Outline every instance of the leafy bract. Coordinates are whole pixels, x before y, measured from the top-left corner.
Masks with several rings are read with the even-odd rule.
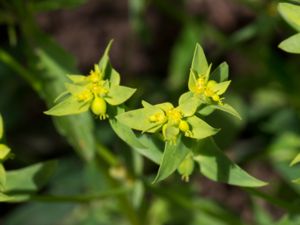
[[[295,4],[289,3],[280,3],[278,7],[278,9],[280,13],[287,22],[294,28],[298,31],[300,32],[300,6]]]
[[[246,187],[259,187],[267,185],[267,183],[256,178],[250,175],[236,164],[231,161],[217,146],[212,139],[199,140],[197,145],[193,148],[194,156],[195,161],[199,164],[200,170],[201,173],[208,178],[215,181],[227,183],[233,185],[241,186]]]
[[[219,129],[214,128],[201,119],[195,116],[190,116],[192,117],[187,118],[187,122],[191,125],[191,134],[189,137],[196,139],[202,139],[216,134],[219,130]]]
[[[300,33],[297,34],[292,36],[285,40],[279,44],[279,48],[287,52],[292,53],[300,54]]]
[[[136,89],[131,88],[123,86],[116,86],[110,90],[108,94],[106,98],[105,96],[105,100],[111,105],[119,105],[127,100],[133,95],[136,90]]]

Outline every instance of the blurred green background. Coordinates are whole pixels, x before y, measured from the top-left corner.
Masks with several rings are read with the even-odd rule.
[[[260,225],[279,224],[300,224],[299,214],[300,186],[290,181],[300,176],[299,166],[289,167],[290,160],[299,152],[300,144],[300,56],[288,54],[278,49],[277,45],[295,32],[282,20],[277,11],[278,1],[254,0],[111,0],[0,0],[0,109],[6,126],[6,140],[16,156],[5,163],[7,171],[49,159],[60,158],[58,169],[50,183],[41,193],[67,194],[80,193],[89,190],[104,190],[107,186],[105,177],[97,172],[93,165],[86,166],[75,154],[65,138],[59,135],[51,119],[43,113],[59,90],[58,85],[50,86],[47,79],[53,75],[60,76],[60,85],[64,82],[63,74],[69,72],[87,74],[100,57],[108,41],[113,38],[114,42],[110,55],[113,66],[121,73],[124,84],[139,88],[128,104],[132,108],[138,108],[143,98],[153,103],[168,100],[174,103],[181,93],[186,90],[189,69],[195,45],[198,41],[205,49],[208,60],[216,66],[224,60],[229,64],[232,83],[226,98],[242,115],[243,120],[239,121],[220,112],[216,112],[208,118],[209,123],[222,129],[216,137],[217,144],[236,162],[256,177],[267,181],[271,184],[258,192],[211,182],[195,173],[189,184],[179,181],[179,175],[174,175],[158,187],[142,187],[133,210],[139,212],[141,224],[197,224],[201,225],[236,224],[256,224]],[[8,225],[19,224],[25,225],[68,224],[129,224],[117,207],[115,198],[82,203],[50,203],[0,204],[0,224]],[[150,162],[135,155],[118,139],[105,122],[94,120],[96,139],[117,154],[124,165],[134,172],[144,162],[142,177],[153,176],[157,168]],[[71,130],[72,121],[56,122],[67,123]],[[45,76],[50,67],[53,74]],[[76,141],[70,140],[71,145],[76,146]],[[73,138],[81,134],[73,133]]]

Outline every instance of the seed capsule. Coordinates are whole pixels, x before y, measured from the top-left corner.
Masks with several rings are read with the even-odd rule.
[[[103,98],[95,97],[95,98],[92,103],[91,108],[91,109],[94,114],[99,116],[101,118],[99,119],[104,119],[108,116],[106,114],[107,106],[105,100]]]
[[[182,175],[182,181],[183,179],[186,183],[187,182],[189,181],[189,177],[192,173],[194,169],[194,161],[192,155],[188,155],[182,162],[179,166],[177,170],[178,170],[179,174]]]
[[[179,124],[179,129],[183,132],[187,132],[189,129],[189,125],[186,121],[182,120],[181,120]]]

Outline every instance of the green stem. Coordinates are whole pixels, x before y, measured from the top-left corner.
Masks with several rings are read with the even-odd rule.
[[[111,152],[107,147],[99,143],[97,143],[96,147],[96,151],[101,158],[111,166],[116,166],[120,164],[120,163],[117,157],[112,153]]]
[[[51,195],[44,195],[38,196],[40,195],[35,195],[31,196],[30,200],[32,201],[49,202],[68,202],[81,203],[93,201],[96,199],[102,199],[118,195],[122,195],[128,192],[130,190],[127,188],[118,188],[120,189],[116,189],[109,191],[101,193],[90,194],[86,195],[63,196]]]
[[[39,91],[41,88],[40,83],[36,82],[33,75],[24,67],[18,62],[8,53],[5,50],[1,49],[0,50],[0,61],[1,61],[21,76],[27,81],[31,84],[34,90]]]

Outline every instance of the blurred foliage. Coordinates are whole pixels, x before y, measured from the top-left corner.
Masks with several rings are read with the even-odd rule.
[[[231,117],[218,112],[209,117],[209,124],[221,126],[222,130],[216,137],[216,142],[236,161],[255,172],[257,176],[268,181],[270,185],[265,189],[242,189],[247,195],[246,205],[251,218],[241,217],[240,208],[230,207],[226,201],[205,195],[207,181],[193,176],[188,184],[178,182],[178,175],[173,175],[160,185],[151,184],[157,168],[137,154],[116,137],[107,125],[100,123],[94,124],[90,114],[54,119],[57,131],[67,138],[69,145],[57,135],[48,117],[42,115],[42,111],[51,106],[55,97],[63,91],[67,73],[78,73],[73,56],[63,50],[49,35],[42,32],[36,22],[36,13],[52,10],[80,7],[85,1],[81,0],[50,0],[12,1],[0,0],[0,30],[1,34],[0,53],[0,111],[4,119],[6,133],[1,142],[9,145],[16,156],[13,160],[5,160],[6,175],[11,181],[17,172],[26,180],[13,180],[9,193],[21,197],[14,201],[33,200],[27,203],[1,204],[0,222],[6,225],[21,224],[39,225],[54,224],[193,224],[201,225],[264,224],[291,225],[300,224],[300,187],[297,183],[300,176],[300,165],[288,166],[299,153],[300,143],[300,100],[299,55],[289,55],[276,47],[281,41],[296,33],[283,20],[276,10],[278,1],[267,1],[233,0],[229,3],[250,11],[251,16],[247,21],[227,30],[218,26],[208,18],[207,13],[193,13],[184,6],[192,4],[190,0],[180,1],[128,1],[129,22],[136,38],[142,46],[156,45],[156,35],[147,21],[149,11],[155,9],[156,13],[172,21],[178,26],[178,35],[173,35],[169,43],[170,52],[166,67],[167,76],[158,78],[153,75],[133,77],[138,87],[151,87],[151,92],[145,91],[146,97],[159,102],[167,96],[175,99],[185,86],[195,43],[200,41],[213,62],[227,61],[231,69],[232,89],[225,99],[241,113],[242,121],[235,120]],[[213,195],[223,193],[228,200],[226,189],[236,190],[236,188],[220,185]],[[36,183],[34,178],[40,174],[40,170],[46,170],[41,183]],[[155,145],[145,137],[142,143],[155,151]],[[140,154],[148,156],[149,152],[133,143]],[[58,157],[58,162],[49,161],[42,164],[31,164]],[[152,153],[152,161],[158,161],[161,153]],[[123,128],[111,122],[113,128],[121,133]],[[70,155],[73,148],[82,160]],[[9,201],[9,196],[0,193],[0,199]],[[300,2],[295,0],[285,4],[293,3],[297,8]],[[290,20],[281,9],[281,13],[285,19]],[[139,107],[133,99],[130,105]],[[152,89],[159,89],[157,95]],[[291,25],[298,30],[297,25]]]

